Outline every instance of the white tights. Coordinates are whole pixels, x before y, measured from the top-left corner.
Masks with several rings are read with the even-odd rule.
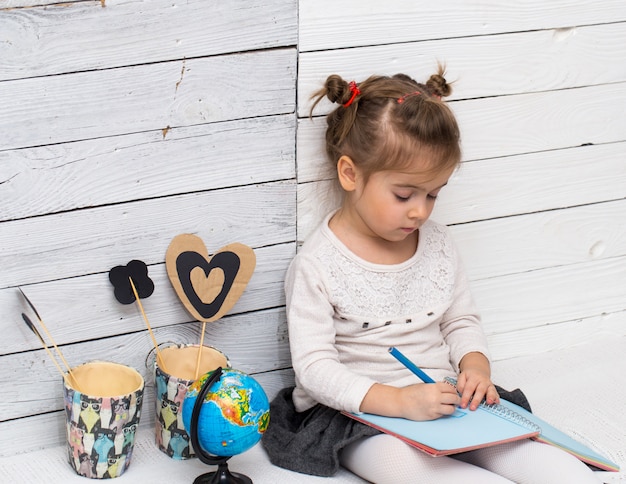
[[[361,439],[345,448],[340,456],[342,465],[365,480],[378,484],[389,483],[399,484],[410,483],[452,483],[457,484],[461,482],[486,484],[495,483],[520,483],[538,484],[542,483],[595,484],[600,482],[589,468],[575,457],[553,446],[529,440],[525,440],[481,449],[450,457],[432,457],[392,436],[383,434]]]

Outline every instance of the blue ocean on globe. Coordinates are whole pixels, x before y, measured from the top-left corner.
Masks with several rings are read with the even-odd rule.
[[[269,423],[269,402],[266,394],[260,384],[252,377],[236,369],[227,368],[222,370],[221,378],[212,384],[205,398],[199,415],[197,428],[199,443],[203,450],[216,456],[229,457],[245,452],[259,442]],[[199,393],[205,381],[211,376],[212,371],[201,377],[190,386],[183,403],[182,415],[185,428],[190,435],[190,427],[192,412]]]

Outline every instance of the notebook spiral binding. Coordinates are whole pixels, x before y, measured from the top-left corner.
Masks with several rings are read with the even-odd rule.
[[[541,427],[518,413],[500,404],[488,404],[483,402],[480,405],[484,410],[518,424],[534,432],[541,432]]]
[[[541,427],[513,410],[500,404],[488,404],[485,402],[481,402],[480,407],[489,412],[510,421],[512,421],[526,428],[531,431],[537,432],[541,432]],[[456,380],[452,378],[446,377],[445,382],[455,387],[456,389]]]

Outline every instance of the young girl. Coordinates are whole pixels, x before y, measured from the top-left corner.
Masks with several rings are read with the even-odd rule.
[[[363,412],[426,421],[453,413],[457,405],[474,411],[480,401],[499,402],[499,394],[491,380],[487,345],[470,292],[468,281],[447,228],[429,220],[437,197],[460,162],[459,128],[450,109],[441,99],[452,92],[441,69],[424,85],[407,76],[371,77],[358,85],[335,75],[329,76],[313,107],[324,97],[340,105],[327,116],[326,147],[344,195],[340,208],[329,214],[292,261],[286,278],[287,312],[291,353],[296,379],[296,387],[283,390],[272,403],[272,421],[262,441],[273,463],[293,470],[316,475],[332,475],[342,465],[366,480],[377,483],[442,482],[553,482],[585,483],[598,482],[590,469],[576,458],[552,446],[528,440],[481,449],[451,457],[434,458],[398,440],[342,415],[340,411]],[[393,345],[439,383],[425,385],[387,352]],[[446,377],[458,378],[459,395],[453,387],[441,381]]]

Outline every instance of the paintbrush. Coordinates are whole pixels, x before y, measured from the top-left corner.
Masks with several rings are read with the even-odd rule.
[[[39,314],[33,304],[25,294],[22,289],[18,287],[22,295],[35,314],[48,339],[51,341],[61,360],[64,364],[70,376],[74,383],[74,386],[81,392],[78,382],[71,370],[70,366],[60,350]],[[24,313],[25,322],[28,319],[27,323],[29,327],[38,337],[42,343],[47,348],[43,339],[30,320]]]
[[[156,357],[160,367],[165,373],[169,373],[164,365],[161,353],[147,316],[144,310],[138,293],[134,283],[131,276],[129,277],[130,284],[140,310],[145,322],[153,343],[154,347],[156,351]]]

